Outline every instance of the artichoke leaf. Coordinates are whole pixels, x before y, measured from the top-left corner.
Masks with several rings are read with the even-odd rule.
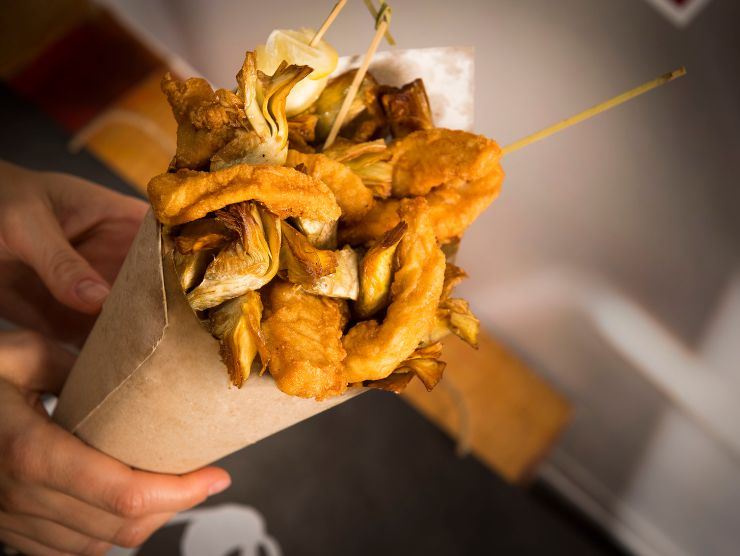
[[[338,221],[321,221],[304,218],[295,218],[295,224],[299,231],[303,233],[311,244],[318,249],[327,249],[332,250],[336,249],[338,242],[337,234],[338,226]]]
[[[255,52],[247,52],[243,65],[237,76],[237,94],[243,103],[245,113],[253,132],[240,133],[213,157],[211,163],[211,171],[238,164],[259,164],[284,165],[287,155],[289,129],[285,107],[287,97],[294,86],[313,70],[307,66],[288,65],[282,62],[271,76],[257,70]]]
[[[246,202],[229,206],[216,212],[218,219],[240,236],[231,242],[218,253],[207,269],[202,282],[186,296],[193,310],[203,310],[244,294],[248,291],[258,289],[271,280],[277,272],[279,265],[279,255],[281,239],[281,232],[278,219],[266,210],[258,207],[256,203]]]
[[[359,291],[358,264],[358,257],[355,251],[349,246],[345,246],[344,248],[336,252],[337,260],[337,268],[335,272],[329,275],[321,277],[312,286],[304,286],[305,290],[311,293],[328,297],[357,300]]]
[[[284,271],[288,281],[298,284],[306,288],[313,287],[320,278],[335,273],[338,265],[337,257],[334,251],[318,249],[312,245],[304,235],[287,223],[281,221],[283,240],[280,253],[280,269]]]
[[[175,238],[175,244],[177,251],[181,254],[185,255],[202,250],[207,250],[220,248],[227,244],[234,236],[225,225],[214,218],[203,218],[187,223],[180,228]]]
[[[266,368],[269,360],[267,347],[261,330],[260,323],[263,309],[259,293],[255,291],[248,291],[243,295],[226,302],[210,311],[209,315],[211,332],[220,342],[220,355],[227,368],[231,383],[239,389],[249,377],[253,362],[259,353],[263,373]]]
[[[183,254],[176,249],[172,252],[175,269],[182,289],[186,293],[199,284],[202,280],[208,266],[217,253],[217,249],[202,249],[185,254]]]
[[[478,349],[478,339],[480,328],[480,322],[471,311],[467,301],[457,298],[452,298],[441,301],[437,310],[435,321],[428,342],[436,342],[440,340],[451,333],[453,333],[474,348]]]
[[[389,231],[374,245],[368,250],[361,262],[359,272],[359,281],[360,291],[354,307],[355,313],[361,321],[378,313],[388,305],[392,280],[396,248],[404,235],[408,227],[406,223],[402,221]]]

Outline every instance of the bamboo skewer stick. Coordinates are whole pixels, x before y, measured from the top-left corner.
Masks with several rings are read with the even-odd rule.
[[[376,27],[376,31],[369,47],[364,56],[362,64],[357,71],[351,84],[347,91],[346,95],[323,147],[324,150],[332,145],[336,138],[341,128],[343,122],[358,91],[361,83],[368,69],[370,63],[388,27],[390,19],[390,7],[383,3],[378,19],[379,23]]]
[[[686,70],[683,66],[679,68],[603,102],[577,114],[521,139],[503,148],[501,153],[505,155],[538,141],[619,105],[686,74]]]
[[[375,8],[373,0],[364,0],[364,2],[369,11],[372,16],[377,22],[379,13],[377,9]],[[385,33],[385,38],[388,44],[392,46],[396,45],[395,40],[388,29]]]
[[[345,5],[348,0],[339,0],[336,4],[314,36],[310,42],[308,46],[314,47],[318,44],[321,39]]]

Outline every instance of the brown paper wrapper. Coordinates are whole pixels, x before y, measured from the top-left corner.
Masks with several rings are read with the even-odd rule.
[[[319,402],[286,395],[279,390],[269,375],[251,377],[241,389],[230,387],[226,369],[220,359],[218,343],[200,323],[186,301],[158,225],[151,212],[146,217],[100,315],[66,383],[53,416],[55,421],[94,447],[131,466],[145,470],[168,473],[183,473],[192,471],[340,403],[359,393],[359,389],[329,400]],[[438,48],[379,53],[371,68],[384,83],[383,75],[394,76],[392,85],[422,77],[430,94],[430,101],[438,125],[466,130],[472,123],[472,50],[457,48]],[[341,68],[351,67],[352,59],[342,59]],[[444,84],[454,73],[454,87]]]

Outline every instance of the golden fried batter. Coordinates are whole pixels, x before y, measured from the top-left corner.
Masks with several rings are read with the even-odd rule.
[[[277,280],[261,291],[268,316],[263,322],[262,327],[270,353],[269,370],[281,391],[296,396],[321,399],[343,393],[347,384],[342,363],[346,355],[341,341],[343,324],[346,318],[346,301],[317,296],[304,292],[300,286]]]
[[[361,322],[349,330],[343,341],[347,354],[345,368],[349,382],[384,379],[415,351],[421,342],[427,339],[433,323],[443,284],[445,264],[445,258],[435,239],[427,203],[421,198],[400,201],[399,218],[408,224],[408,228],[397,248],[398,265],[391,288],[391,301],[382,325],[373,320]]]
[[[393,194],[399,196],[424,196],[429,206],[435,234],[440,242],[445,243],[460,237],[468,227],[499,194],[504,175],[499,163],[500,149],[496,143],[484,137],[465,132],[441,129],[414,132],[393,144]],[[371,211],[359,222],[340,230],[340,240],[355,245],[378,239],[399,222],[397,214],[398,200],[388,199],[377,202]]]
[[[281,218],[300,217],[323,221],[337,220],[342,213],[330,189],[322,182],[291,168],[272,166],[237,165],[212,172],[181,170],[175,173],[167,173],[154,177],[148,184],[148,196],[158,220],[165,225],[182,224],[202,217],[211,212],[227,205],[249,200],[260,201],[273,213]]]
[[[234,137],[235,132],[244,126],[241,122],[243,115],[240,111],[238,97],[230,91],[222,89],[214,92],[208,82],[201,78],[191,78],[185,81],[177,80],[168,72],[162,80],[161,88],[167,97],[178,125],[177,136],[177,150],[171,165],[176,169],[200,169],[207,168],[211,157]]]
[[[372,191],[364,185],[362,179],[346,166],[322,154],[306,154],[293,150],[289,150],[286,165],[292,167],[303,164],[308,175],[325,183],[333,192],[337,202],[342,210],[342,220],[348,222],[354,222],[359,220],[367,214],[374,202]]]

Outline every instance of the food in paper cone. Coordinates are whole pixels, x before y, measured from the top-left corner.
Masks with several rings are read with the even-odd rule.
[[[236,77],[236,90],[213,90],[204,79],[177,80],[168,74],[161,83],[178,123],[177,150],[168,172],[151,179],[147,193],[164,233],[174,247],[171,254],[182,291],[201,322],[220,343],[221,358],[233,386],[248,388],[250,372],[270,373],[277,388],[290,395],[320,399],[336,396],[353,387],[374,387],[399,392],[416,376],[430,390],[439,382],[444,368],[439,340],[452,332],[476,347],[479,323],[464,300],[452,297],[452,288],[467,275],[448,260],[468,227],[497,196],[502,182],[501,149],[490,139],[464,131],[435,128],[424,82],[418,78],[401,87],[384,86],[369,72],[363,75],[342,121],[335,123],[358,71],[354,68],[327,81],[338,60],[324,40],[311,47],[311,32],[275,31],[266,45],[248,53]],[[333,126],[339,126],[337,140],[327,141]]]

